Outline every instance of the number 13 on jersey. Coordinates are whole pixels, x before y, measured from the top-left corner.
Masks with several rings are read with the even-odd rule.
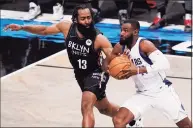
[[[79,68],[82,69],[87,69],[87,61],[85,60],[78,59],[80,60],[77,60],[79,64]]]

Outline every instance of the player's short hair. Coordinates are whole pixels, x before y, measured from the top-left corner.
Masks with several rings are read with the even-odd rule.
[[[130,23],[134,30],[136,30],[136,29],[140,30],[140,23],[136,20],[132,19],[128,19],[124,21],[123,24]]]
[[[79,4],[81,5],[77,5],[74,9],[73,13],[72,14],[72,18],[71,18],[73,23],[74,22],[75,22],[78,16],[78,10],[83,9],[87,9],[87,7],[90,11],[92,19],[94,15],[93,9],[92,11],[91,7],[86,4]]]

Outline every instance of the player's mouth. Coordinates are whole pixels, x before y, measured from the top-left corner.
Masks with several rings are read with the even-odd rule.
[[[88,26],[84,26],[87,28],[90,28],[89,24]]]

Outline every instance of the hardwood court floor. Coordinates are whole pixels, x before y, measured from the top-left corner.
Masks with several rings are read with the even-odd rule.
[[[72,67],[71,66],[65,53],[62,53],[43,62],[30,68],[28,68],[20,72],[2,79],[1,80],[1,127],[15,127],[13,126],[21,127],[70,127],[74,126],[81,127],[81,118],[82,118],[80,110],[81,92],[78,86],[74,77],[73,70],[68,67]],[[111,78],[108,84],[107,89],[107,95],[111,101],[120,105],[135,92],[134,84],[131,79],[119,81]],[[183,79],[169,78],[173,83],[173,85],[180,97],[188,113],[189,117],[191,117],[191,79]],[[171,127],[176,125],[171,121],[167,120],[167,118],[157,111],[153,110],[144,114],[144,125],[147,127]],[[113,126],[111,119],[109,117],[102,115],[95,109],[96,125],[94,126],[101,127]],[[46,66],[40,66],[42,65],[48,65]]]

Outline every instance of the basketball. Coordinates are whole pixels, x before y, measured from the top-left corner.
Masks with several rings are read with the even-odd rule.
[[[109,74],[116,79],[118,79],[119,76],[123,75],[123,72],[122,74],[121,70],[126,69],[128,69],[131,65],[131,63],[129,59],[128,60],[128,56],[124,55],[122,55],[117,57],[116,57],[112,60],[111,61],[109,65]]]

